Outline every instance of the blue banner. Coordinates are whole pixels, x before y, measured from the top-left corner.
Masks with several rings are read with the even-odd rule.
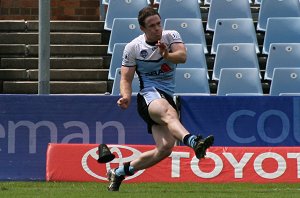
[[[118,96],[70,96],[54,95],[48,96],[26,95],[0,95],[0,180],[45,180],[46,149],[49,143],[77,143],[98,144],[102,143],[111,144],[154,144],[152,136],[148,134],[146,125],[137,112],[136,97],[133,97],[129,109],[125,110],[120,109],[116,104]],[[209,96],[180,96],[181,118],[182,122],[187,129],[195,134],[199,133],[205,136],[211,134],[215,135],[215,146],[298,146],[300,142],[300,97],[292,97],[288,96],[276,97],[246,96],[242,97],[234,96],[219,97]]]
[[[201,133],[204,137],[212,133],[215,137],[215,146],[299,146],[300,142],[300,97],[282,96],[245,96],[241,97],[237,96],[216,97],[208,96],[180,96],[181,112],[181,119],[183,124],[191,133],[196,134]]]
[[[136,97],[133,97],[129,109],[125,110],[120,109],[116,103],[119,97],[113,96],[55,96],[19,95],[2,95],[0,98],[0,180],[45,180],[46,150],[49,143],[88,143],[125,144],[154,144],[152,136],[148,134],[146,125],[137,112]]]

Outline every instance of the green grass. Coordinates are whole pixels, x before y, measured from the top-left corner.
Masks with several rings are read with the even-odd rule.
[[[81,182],[0,182],[0,198],[11,197],[57,197],[87,197],[85,198],[96,197],[110,198],[117,197],[150,198],[150,197],[161,198],[165,197],[170,198],[174,198],[178,197],[183,198],[189,197],[206,198],[210,197],[217,198],[242,198],[246,197],[253,198],[300,198],[300,184],[259,184],[237,183],[218,184],[206,183],[152,183],[122,184],[121,188],[119,192],[108,192],[106,189],[107,184],[103,183],[97,183],[89,182],[85,183]]]

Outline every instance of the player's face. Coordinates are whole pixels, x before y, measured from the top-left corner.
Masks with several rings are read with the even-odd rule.
[[[145,19],[145,27],[141,27],[141,30],[145,33],[147,41],[151,42],[155,42],[161,39],[162,33],[161,20],[159,16],[157,15],[152,15],[154,16],[150,16]]]

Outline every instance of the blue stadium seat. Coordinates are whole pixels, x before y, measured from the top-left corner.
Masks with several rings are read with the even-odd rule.
[[[219,83],[217,89],[217,95],[219,96],[234,95],[263,95],[263,93],[261,83],[259,76],[259,70],[255,68],[223,68],[225,69],[221,69],[221,71]]]
[[[300,68],[275,68],[273,78],[271,82],[270,93],[270,95],[274,96],[283,95],[294,95],[292,94],[299,95],[300,93]]]
[[[136,37],[144,33],[140,30],[139,24],[137,18],[116,18],[115,20],[114,18],[113,28],[111,32],[109,41],[108,46],[107,52],[108,54],[112,54],[114,45],[116,43],[127,43],[131,41]]]
[[[107,5],[108,5],[110,0],[102,0],[102,4]],[[151,4],[151,0],[147,0],[148,4],[150,5]],[[157,0],[155,0],[155,1],[156,1]]]
[[[161,0],[154,0],[154,4],[160,4]],[[200,0],[198,0],[199,5],[202,1]]]
[[[252,43],[229,43],[225,44],[219,44],[217,48],[217,51],[214,63],[212,79],[215,80],[219,80],[220,74],[221,69],[226,68],[255,68],[259,70],[259,65],[257,56],[255,48],[255,45]]]
[[[297,67],[295,68],[300,68],[300,43],[272,43],[270,46],[270,51],[268,57],[267,56],[266,70],[264,79],[268,80],[272,80],[273,76],[274,68],[284,68],[289,67],[287,68],[292,68]]]
[[[148,4],[147,0],[111,0],[113,1],[109,1],[108,8],[106,14],[104,26],[104,29],[110,31],[112,28],[114,19],[117,18],[137,18],[140,10],[145,7],[149,5]]]
[[[300,5],[299,0],[269,0],[267,1],[262,1],[259,11],[257,26],[257,30],[264,31],[266,30],[267,20],[268,18],[273,17],[300,17]]]
[[[201,19],[191,18],[174,18],[170,19],[166,19],[165,22],[163,29],[166,30],[175,30],[179,32],[182,38],[183,42],[187,44],[191,43],[196,44],[202,44],[204,51],[204,53],[208,53],[205,37],[204,31]]]
[[[177,68],[176,71],[175,83],[176,83],[174,96],[175,95],[210,95],[209,85],[208,83],[207,74],[207,70],[202,68]]]
[[[268,19],[267,26],[264,38],[263,49],[262,53],[265,54],[269,54],[270,44],[273,43],[300,43],[300,17],[272,17]]]
[[[205,0],[204,3],[206,5],[210,5],[211,1],[212,0]],[[249,3],[252,3],[252,0],[249,0]]]
[[[120,88],[121,72],[121,68],[117,68],[115,74],[115,76],[113,84],[112,91],[111,95],[117,96],[120,95]],[[138,95],[136,94],[140,91],[140,87],[139,80],[137,74],[135,74],[132,82],[132,95]]]
[[[198,3],[198,0],[161,0],[160,4],[159,5],[158,11],[161,17],[162,26],[165,21],[165,19],[172,18],[196,18],[201,19],[201,14],[200,7]]]
[[[102,0],[102,4],[107,5],[109,4],[109,0]]]
[[[111,58],[109,70],[108,77],[108,79],[113,80],[114,80],[115,76],[116,69],[121,67],[122,63],[123,52],[126,45],[126,43],[117,43],[114,45],[113,52]]]
[[[204,53],[202,44],[185,44],[185,45],[187,52],[187,58],[185,63],[179,64],[178,63],[177,68],[202,68],[207,70],[207,65],[206,58]],[[208,74],[207,75],[208,77]]]
[[[255,28],[252,19],[244,18],[238,18],[234,19],[218,19],[217,22],[215,31],[213,37],[212,47],[211,50],[211,54],[215,54],[217,49],[218,44],[225,43],[252,43],[254,44],[256,49],[256,53],[259,53],[259,49],[256,34]]]
[[[261,4],[262,0],[255,0],[254,3],[255,4]]]
[[[217,19],[232,18],[251,18],[252,20],[252,16],[249,1],[247,0],[211,0],[210,6],[208,14],[206,30],[210,31],[214,31],[216,27]]]

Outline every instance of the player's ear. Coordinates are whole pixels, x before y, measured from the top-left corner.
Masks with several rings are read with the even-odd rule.
[[[145,32],[145,27],[141,25],[140,26],[141,31]]]

